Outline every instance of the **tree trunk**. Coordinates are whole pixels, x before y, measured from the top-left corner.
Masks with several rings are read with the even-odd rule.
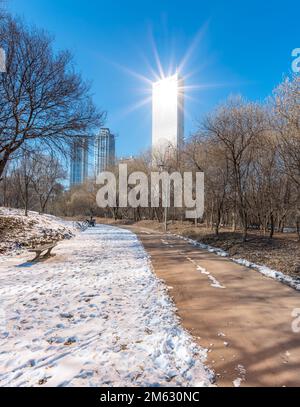
[[[213,222],[214,206],[214,202],[213,200],[211,206],[211,210],[210,225],[212,232],[214,228],[213,227]]]
[[[221,222],[221,210],[222,209],[218,208],[217,213],[217,217],[215,225],[215,232],[216,236],[219,236],[219,230]]]
[[[235,209],[232,213],[232,232],[236,232],[236,211]]]
[[[4,172],[5,168],[9,158],[9,154],[8,153],[4,153],[4,155],[0,160],[0,181],[2,180],[2,176]]]
[[[270,230],[270,234],[269,238],[272,239],[274,235],[274,219],[273,212],[270,216],[270,226],[271,226]]]
[[[25,189],[25,203],[24,201],[25,207],[25,215],[27,218],[28,214],[28,202],[29,198],[28,187],[26,184]]]
[[[1,205],[5,207],[9,206],[7,204],[7,177],[5,174],[2,180],[3,186],[3,195]],[[1,183],[1,179],[0,181]]]
[[[248,234],[248,224],[247,213],[244,212],[242,215],[243,234],[243,242],[246,242]]]

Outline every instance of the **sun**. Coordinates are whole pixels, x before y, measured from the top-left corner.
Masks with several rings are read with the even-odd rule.
[[[143,59],[151,74],[151,78],[119,64],[113,63],[115,66],[131,76],[135,77],[143,85],[134,90],[143,95],[136,103],[126,106],[119,115],[123,117],[149,104],[153,105],[155,100],[159,100],[161,106],[167,106],[174,101],[178,100],[179,108],[183,109],[184,99],[199,103],[199,100],[191,96],[191,93],[195,91],[198,92],[203,89],[227,86],[229,84],[207,83],[196,84],[191,82],[192,78],[198,71],[203,69],[202,65],[191,72],[187,72],[187,66],[193,54],[197,48],[205,33],[207,26],[206,24],[197,34],[181,60],[178,61],[178,64],[174,64],[174,49],[171,53],[170,62],[165,70],[158,51],[158,48],[153,37],[151,38],[151,42],[155,65],[154,67],[142,53]],[[191,117],[187,109],[187,105],[185,103],[185,115],[190,118]]]
[[[176,73],[175,75],[167,77],[158,81],[153,83],[152,86],[153,99],[158,99],[164,105],[168,105],[174,100],[176,100],[179,92],[178,83],[178,76]]]

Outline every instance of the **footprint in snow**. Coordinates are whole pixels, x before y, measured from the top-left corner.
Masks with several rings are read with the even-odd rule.
[[[60,317],[63,318],[70,319],[74,317],[74,315],[72,313],[68,312],[64,313],[60,313]]]

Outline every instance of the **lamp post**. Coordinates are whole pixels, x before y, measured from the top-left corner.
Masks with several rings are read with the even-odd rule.
[[[165,232],[169,231],[168,230],[168,205],[167,207],[169,200],[169,182],[167,182],[166,200],[166,204],[164,212],[164,218]]]
[[[164,227],[166,233],[168,230],[168,211],[169,193],[169,182],[167,182],[166,189],[166,204],[164,210]],[[165,171],[167,167],[166,167],[165,163],[162,163],[158,165],[160,172],[160,174],[164,172]]]

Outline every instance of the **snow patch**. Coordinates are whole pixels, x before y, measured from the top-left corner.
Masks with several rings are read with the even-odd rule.
[[[2,252],[0,259],[0,261],[6,261],[6,256],[10,256],[18,254],[26,253],[26,247],[36,244],[52,241],[58,241],[64,239],[69,239],[75,235],[77,231],[72,222],[66,221],[57,217],[32,211],[28,211],[28,216],[23,215],[25,210],[0,207],[0,224],[3,228],[2,239],[0,237],[0,252]]]
[[[225,289],[227,287],[222,286],[218,280],[210,273],[205,269],[202,267],[198,265],[197,268],[197,270],[201,272],[201,274],[207,275],[207,276],[211,283],[210,285],[215,288],[221,289]]]
[[[238,378],[234,380],[233,383],[234,387],[236,387],[236,388],[241,386],[242,382],[242,379],[240,378]]]
[[[198,346],[190,335],[181,327],[174,304],[168,295],[166,286],[153,273],[148,256],[136,235],[126,230],[105,225],[101,225],[76,235],[73,239],[61,242],[56,249],[56,256],[47,261],[29,265],[23,269],[19,264],[27,260],[27,256],[10,258],[0,264],[0,295],[3,313],[0,341],[0,386],[194,386],[198,385],[209,386],[213,378],[212,373],[204,366],[208,351]]]
[[[274,279],[283,283],[297,290],[300,290],[300,279],[294,278],[290,276],[286,275],[281,272],[271,269],[269,267],[261,265],[256,264],[248,261],[244,259],[239,259],[231,258],[231,260],[238,264],[242,265],[249,268],[254,269],[258,271],[267,277]]]
[[[197,262],[189,257],[186,257],[188,261],[189,261],[196,266],[197,270],[201,272],[201,274],[206,275],[210,281],[211,283],[210,285],[215,288],[224,289],[227,287],[222,286],[218,280],[209,272],[204,268],[201,266],[197,264]]]

